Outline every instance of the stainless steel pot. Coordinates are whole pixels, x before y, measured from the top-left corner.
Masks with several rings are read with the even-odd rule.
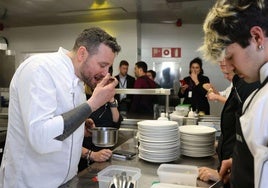
[[[92,133],[92,141],[95,146],[102,147],[110,147],[114,146],[117,142],[118,138],[118,129],[110,127],[96,127],[91,129]]]

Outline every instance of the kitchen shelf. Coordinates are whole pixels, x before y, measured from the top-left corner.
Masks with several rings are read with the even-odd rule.
[[[171,93],[171,89],[168,89],[159,88],[155,89],[116,89],[116,94],[134,94],[151,95],[164,95],[169,96]]]
[[[168,112],[169,110],[169,96],[171,93],[171,89],[155,88],[157,89],[116,89],[116,94],[124,94],[141,95],[161,95],[166,96],[165,99],[165,111]],[[124,119],[122,123],[123,125],[124,123],[128,125],[132,124],[136,124],[136,122],[142,120],[140,119]]]

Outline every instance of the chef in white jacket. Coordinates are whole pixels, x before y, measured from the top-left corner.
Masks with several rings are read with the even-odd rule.
[[[84,30],[78,37],[71,52],[61,48],[56,52],[33,56],[24,61],[15,72],[10,85],[10,94],[8,128],[5,148],[0,171],[0,188],[55,188],[64,184],[70,180],[76,175],[78,163],[81,155],[82,146],[82,142],[84,135],[84,122],[91,113],[111,99],[115,93],[115,87],[118,83],[116,79],[111,82],[108,70],[113,63],[115,57],[120,50],[115,38],[111,36],[100,28],[90,28]],[[91,98],[86,102],[84,90],[84,83],[96,88]]]
[[[248,97],[243,106],[242,115],[240,118],[240,124],[236,128],[236,145],[231,159],[222,162],[222,167],[220,171],[221,178],[226,181],[230,178],[231,187],[236,188],[240,188],[244,187],[251,188],[265,188],[268,184],[268,105],[268,23],[268,0],[234,1],[218,0],[208,14],[203,27],[205,35],[203,45],[200,49],[204,54],[207,60],[216,62],[224,57],[227,64],[233,67],[234,72],[244,79],[246,82],[251,83],[260,80],[261,86]]]

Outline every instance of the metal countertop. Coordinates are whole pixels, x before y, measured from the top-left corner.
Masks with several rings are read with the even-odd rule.
[[[111,160],[103,163],[94,163],[86,169],[78,174],[78,176],[71,181],[66,187],[77,188],[99,188],[98,183],[91,180],[97,175],[97,173],[106,167],[112,165],[120,165],[127,166],[136,167],[141,169],[141,177],[138,181],[138,188],[150,188],[153,182],[160,181],[157,174],[157,170],[160,164],[161,163],[155,163],[147,162],[141,159],[140,160],[137,154],[136,157],[131,160],[125,160],[112,158]],[[218,160],[216,155],[211,157],[197,158],[188,157],[184,156],[180,156],[178,160],[170,163],[172,164],[181,164],[201,166],[205,166],[210,167],[216,169],[218,164]],[[137,153],[137,149],[134,145],[134,140],[135,139],[131,138],[116,149],[121,149],[131,151],[136,151]],[[208,183],[198,180],[197,181],[197,187],[209,187],[212,183]]]

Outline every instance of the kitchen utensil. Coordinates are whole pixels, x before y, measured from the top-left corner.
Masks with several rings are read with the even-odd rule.
[[[91,129],[92,135],[92,141],[95,146],[102,147],[110,147],[114,146],[117,142],[118,138],[118,129],[110,127],[96,127]]]
[[[117,177],[114,175],[108,187],[111,188],[118,188],[117,185]]]
[[[218,180],[218,181],[211,185],[209,188],[222,188],[224,184],[222,181],[223,180]]]
[[[118,174],[116,175],[118,183],[118,187],[116,188],[122,188],[123,180],[120,174]]]
[[[99,188],[108,188],[112,181],[114,182],[115,188],[125,188],[128,186],[129,182],[130,180],[131,182],[129,186],[133,188],[135,188],[135,186],[137,183],[141,175],[141,170],[138,168],[126,166],[114,165],[112,165],[107,167],[98,173]],[[124,185],[126,186],[122,187],[124,183]],[[125,176],[124,178],[122,177]]]
[[[127,179],[127,184],[126,188],[130,188],[132,182],[130,181],[132,181],[132,177],[130,176],[128,176]]]
[[[127,178],[126,173],[124,170],[121,174],[122,184],[121,188],[125,188],[125,187],[127,183]]]

